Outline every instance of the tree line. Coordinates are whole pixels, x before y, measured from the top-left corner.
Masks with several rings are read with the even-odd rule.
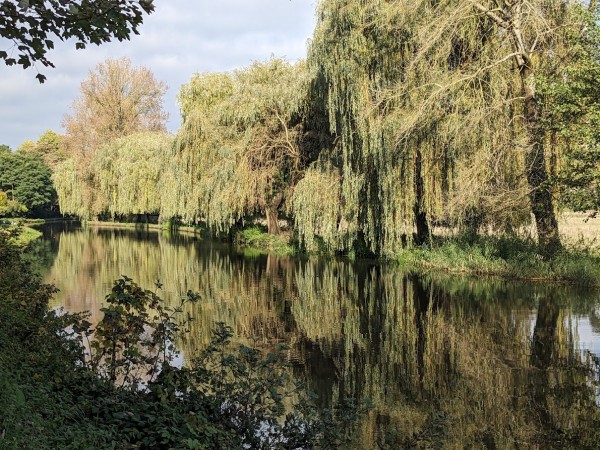
[[[404,246],[429,244],[435,226],[457,228],[473,234],[490,231],[508,234],[532,220],[536,228],[541,250],[552,255],[561,245],[556,215],[561,207],[595,214],[600,204],[599,106],[600,54],[597,2],[566,2],[559,0],[476,0],[371,2],[323,0],[318,5],[318,19],[306,60],[295,64],[274,58],[230,73],[198,73],[179,91],[182,125],[174,135],[166,134],[162,98],[166,88],[145,68],[133,67],[129,60],[109,60],[99,65],[81,85],[81,94],[66,119],[60,157],[53,162],[53,179],[62,212],[85,218],[102,217],[120,219],[135,214],[159,216],[160,221],[201,222],[224,233],[261,216],[270,233],[279,234],[284,218],[303,246],[345,252],[353,249],[388,257]]]

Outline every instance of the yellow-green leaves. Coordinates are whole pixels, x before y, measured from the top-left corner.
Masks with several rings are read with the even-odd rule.
[[[232,73],[198,74],[180,90],[179,99],[184,120],[176,138],[176,147],[180,152],[177,156],[183,169],[183,182],[186,188],[181,194],[182,201],[168,212],[190,221],[200,218],[219,230],[226,230],[239,220],[269,210],[275,214],[300,176],[304,163],[299,140],[302,134],[301,110],[305,94],[305,70],[302,64],[292,65],[280,59],[272,59]]]

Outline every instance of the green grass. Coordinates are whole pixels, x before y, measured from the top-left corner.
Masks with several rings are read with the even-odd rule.
[[[235,239],[236,244],[243,247],[248,247],[244,250],[249,254],[256,252],[259,253],[261,252],[272,253],[282,256],[288,256],[296,254],[295,248],[288,242],[286,235],[274,235],[268,234],[264,228],[257,226],[253,226],[240,231],[236,234]]]
[[[17,225],[14,224],[0,223],[0,227],[10,232],[12,230],[15,234],[11,238],[12,241],[19,246],[23,247],[42,236],[41,232],[30,227],[24,226],[17,222]]]
[[[35,229],[26,226],[22,228],[20,233],[16,239],[17,244],[22,245],[26,245],[34,240],[35,240],[42,236],[41,232]]]
[[[582,245],[573,245],[567,246],[552,258],[544,258],[539,252],[535,242],[511,237],[478,237],[474,239],[463,237],[436,239],[430,248],[418,248],[402,250],[398,255],[397,260],[402,266],[416,266],[422,269],[436,269],[459,273],[499,275],[507,278],[537,280],[548,280],[588,286],[600,286],[600,253]]]

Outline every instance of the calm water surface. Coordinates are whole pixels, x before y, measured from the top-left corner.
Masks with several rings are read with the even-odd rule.
[[[45,279],[61,289],[55,302],[70,311],[90,310],[94,320],[114,280],[124,274],[150,289],[158,279],[164,285],[159,294],[168,302],[174,302],[190,289],[201,294],[203,300],[195,307],[192,334],[181,347],[186,358],[201,350],[209,341],[214,322],[222,321],[232,326],[239,340],[265,349],[282,342],[289,347],[288,358],[293,362],[294,376],[306,380],[324,407],[334,405],[345,396],[370,400],[374,408],[359,423],[353,448],[479,448],[483,449],[538,448],[600,448],[600,292],[542,283],[532,284],[429,274],[418,275],[391,266],[324,258],[306,259],[244,254],[224,244],[182,236],[170,236],[156,232],[46,227],[37,249]]]

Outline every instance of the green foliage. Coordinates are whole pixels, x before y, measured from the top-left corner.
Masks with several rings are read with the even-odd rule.
[[[46,67],[55,67],[47,56],[48,51],[54,48],[54,39],[63,40],[72,39],[76,40],[76,49],[82,49],[88,44],[98,45],[115,39],[122,41],[130,38],[131,33],[138,34],[138,28],[142,23],[144,13],[149,14],[155,9],[151,0],[138,1],[124,0],[102,0],[93,2],[72,0],[64,1],[53,0],[49,1],[33,0],[20,1],[12,0],[3,0],[2,5],[3,13],[0,19],[0,37],[13,42],[18,51],[14,53],[0,52],[0,57],[8,66],[17,65],[27,68],[39,62]],[[47,78],[38,72],[37,78],[42,84]]]
[[[577,5],[572,13],[581,25],[571,30],[567,37],[570,53],[570,58],[551,72],[540,75],[538,80],[541,100],[543,104],[543,129],[552,148],[554,182],[561,196],[562,204],[575,211],[586,211],[595,215],[600,209],[600,94],[597,87],[600,80],[600,28],[599,24],[600,12],[597,7],[594,12]]]
[[[254,226],[252,227],[246,228],[236,233],[235,238],[235,244],[242,246],[262,250],[266,252],[284,256],[289,255],[293,255],[295,251],[294,247],[289,243],[284,235],[273,235],[268,233],[265,229],[258,226]]]
[[[10,200],[21,204],[34,214],[36,211],[45,210],[47,211],[56,208],[56,193],[52,184],[50,170],[40,158],[34,154],[17,152],[18,153],[6,153],[0,154],[0,189],[10,195]],[[15,207],[12,212],[16,212]]]
[[[85,364],[93,371],[113,384],[119,383],[123,386],[137,388],[138,382],[154,383],[160,372],[172,363],[175,353],[174,341],[182,328],[186,327],[186,321],[181,322],[175,321],[183,311],[183,305],[187,302],[195,303],[199,297],[189,291],[187,298],[183,299],[179,305],[173,308],[163,305],[160,298],[154,292],[142,289],[128,277],[125,276],[115,282],[111,293],[105,299],[106,306],[101,309],[103,318],[95,329],[91,330],[91,323],[85,320],[75,326],[74,331],[83,335],[89,344],[89,355],[83,357]]]
[[[27,207],[14,200],[10,199],[9,198],[7,193],[0,190],[0,217],[19,217],[28,211]]]
[[[148,213],[158,213],[161,208],[162,195],[164,191],[161,176],[171,157],[172,139],[168,134],[160,132],[145,132],[132,134],[115,140],[100,148],[90,165],[99,186],[97,196],[105,202],[100,209],[113,215],[143,214]],[[173,190],[174,186],[164,187]]]
[[[254,64],[248,68],[230,73],[197,75],[189,84],[182,87],[179,97],[184,121],[176,139],[177,157],[183,172],[179,189],[175,196],[177,203],[164,205],[164,216],[181,216],[186,222],[202,218],[211,226],[220,231],[229,229],[240,219],[262,211],[267,216],[270,232],[278,233],[277,216],[279,209],[300,177],[306,159],[301,152],[302,125],[300,120],[304,90],[305,70],[303,64],[291,65],[277,58],[267,62]]]
[[[48,130],[40,136],[36,142],[30,141],[26,141],[20,145],[17,151],[25,153],[31,153],[40,157],[48,167],[52,170],[61,162],[67,158],[67,152],[63,136],[51,130]]]
[[[308,251],[342,251],[351,248],[357,234],[358,194],[360,187],[360,179],[354,178],[355,186],[351,189],[343,189],[338,171],[333,167],[326,165],[322,168],[311,167],[307,170],[303,178],[296,186],[293,197],[293,207],[296,230],[302,243]],[[345,184],[351,183],[347,174]],[[348,197],[348,191],[352,193],[354,197]]]
[[[64,214],[74,215],[85,219],[90,218],[91,214],[90,209],[92,205],[84,201],[85,186],[83,176],[78,172],[76,162],[72,157],[63,161],[57,165],[52,176],[52,180],[56,190],[61,212]]]
[[[332,448],[331,443],[345,443],[360,410],[355,408],[336,409],[321,415],[311,406],[302,389],[292,384],[282,358],[275,353],[266,354],[244,346],[233,349],[231,329],[221,323],[217,325],[211,345],[198,358],[181,368],[172,364],[176,355],[175,345],[193,319],[184,312],[183,304],[199,302],[199,297],[191,292],[174,308],[166,307],[155,293],[141,288],[126,276],[117,280],[108,296],[103,318],[95,327],[81,314],[61,314],[48,310],[48,301],[55,289],[42,285],[22,257],[20,249],[10,242],[12,233],[0,230],[0,405],[0,446],[9,449],[151,448]],[[296,406],[286,413],[285,405],[290,402]]]

